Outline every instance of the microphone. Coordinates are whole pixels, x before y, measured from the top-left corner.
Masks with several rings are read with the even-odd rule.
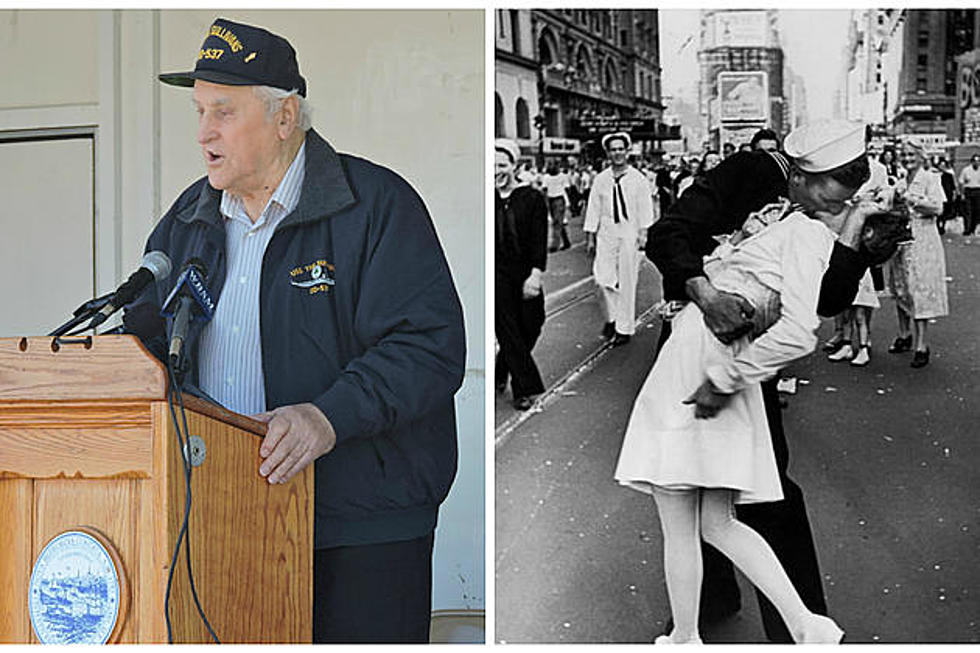
[[[143,257],[140,268],[129,277],[116,291],[108,302],[95,315],[87,328],[95,328],[124,306],[135,300],[142,290],[153,280],[162,281],[170,275],[171,269],[171,262],[168,256],[160,251],[151,251]]]
[[[205,264],[199,258],[193,258],[186,263],[161,311],[161,316],[173,318],[169,350],[169,359],[175,371],[180,373],[182,365],[183,345],[186,340],[189,324],[197,318],[206,322],[213,318],[215,305],[206,288],[207,272]]]

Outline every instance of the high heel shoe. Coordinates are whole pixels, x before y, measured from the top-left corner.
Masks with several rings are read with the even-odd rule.
[[[798,638],[795,638],[797,644],[839,644],[844,636],[844,632],[833,619],[825,616],[812,614],[804,626]]]
[[[890,353],[900,353],[910,351],[912,346],[912,336],[910,335],[903,337],[896,337],[893,342],[889,347],[887,351]]]
[[[910,364],[911,367],[916,368],[920,368],[925,366],[929,363],[930,351],[927,347],[925,351],[916,350],[913,355],[913,358]]]

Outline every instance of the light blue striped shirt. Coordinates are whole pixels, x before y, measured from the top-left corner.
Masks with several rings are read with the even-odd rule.
[[[259,299],[262,264],[266,248],[279,224],[298,204],[305,172],[305,141],[256,222],[252,224],[241,198],[224,191],[222,195],[220,210],[225,220],[227,268],[225,283],[212,320],[203,329],[199,351],[200,388],[229,410],[248,415],[264,411],[266,406],[262,360]]]

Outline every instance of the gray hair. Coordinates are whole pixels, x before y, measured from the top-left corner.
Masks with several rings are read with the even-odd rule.
[[[312,109],[305,97],[300,96],[297,89],[288,91],[270,86],[253,86],[254,93],[266,104],[266,119],[271,119],[276,112],[280,109],[284,100],[295,95],[299,103],[299,111],[297,121],[297,127],[304,132],[308,131],[312,125]]]

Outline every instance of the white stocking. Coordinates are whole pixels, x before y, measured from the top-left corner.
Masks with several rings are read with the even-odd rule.
[[[726,555],[738,568],[775,606],[795,639],[799,641],[800,634],[811,614],[800,598],[770,546],[756,531],[737,520],[734,511],[732,490],[723,489],[703,489],[701,500],[701,534],[704,540]]]
[[[699,518],[699,490],[679,492],[655,489],[654,494],[663,533],[664,565],[665,577],[674,625],[670,638],[675,644],[698,639],[697,623],[703,570],[701,554]]]

